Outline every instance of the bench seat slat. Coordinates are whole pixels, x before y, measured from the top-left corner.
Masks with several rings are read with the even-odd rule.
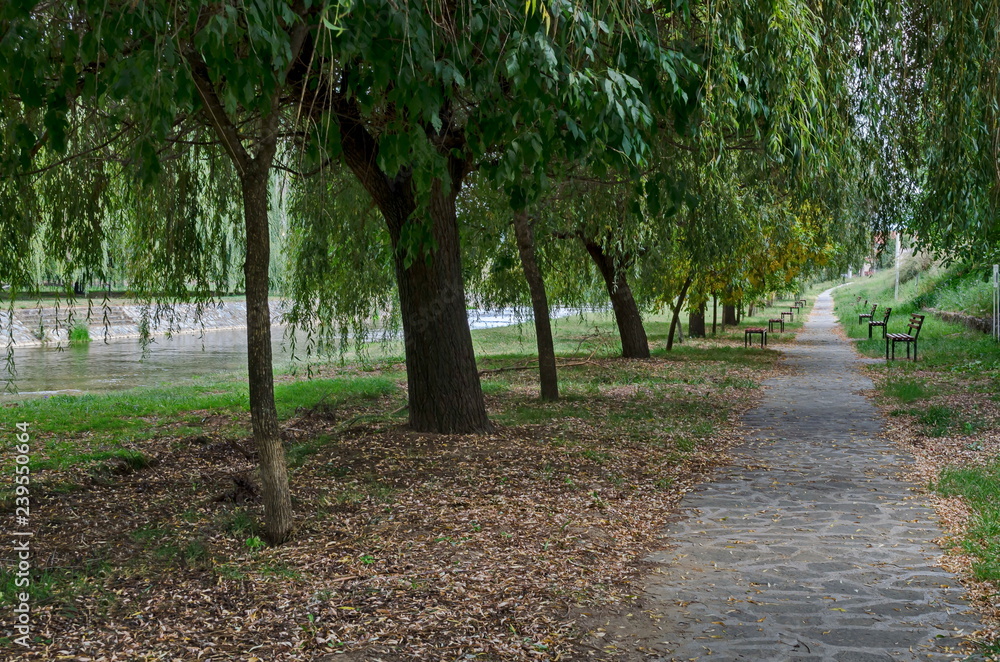
[[[918,338],[925,315],[911,314],[909,324],[907,329],[907,333],[888,333],[885,335],[886,345],[886,360],[890,360],[890,344],[892,349],[892,359],[895,359],[895,344],[898,342],[905,342],[907,350],[907,358],[909,358],[909,347],[911,342],[914,347],[913,360],[917,361],[917,348]]]

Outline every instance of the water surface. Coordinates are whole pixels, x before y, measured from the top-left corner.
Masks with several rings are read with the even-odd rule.
[[[13,382],[17,395],[3,394],[0,399],[60,393],[103,392],[221,373],[246,374],[247,341],[245,329],[207,331],[202,334],[178,334],[171,337],[156,337],[145,353],[137,337],[112,340],[106,343],[98,339],[86,344],[66,346],[33,346],[14,349],[15,375]],[[474,329],[495,328],[530,320],[530,313],[511,310],[492,312],[469,310],[470,327]],[[290,345],[282,327],[276,327],[272,335],[272,348],[275,368],[288,367],[292,359]],[[300,360],[306,343],[301,334],[297,340],[297,356]],[[0,363],[0,383],[9,381],[10,373]],[[563,309],[553,313],[553,317],[565,317],[578,311]]]

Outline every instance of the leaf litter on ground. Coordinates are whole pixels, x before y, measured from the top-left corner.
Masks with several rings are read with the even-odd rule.
[[[398,414],[402,397],[390,394],[357,408],[303,410],[284,426],[291,454],[302,451],[290,474],[298,525],[292,541],[275,549],[262,546],[256,524],[260,514],[250,439],[232,439],[212,429],[210,415],[200,435],[176,436],[167,426],[140,447],[150,465],[110,476],[77,467],[40,472],[32,511],[39,591],[33,606],[33,625],[39,638],[27,654],[3,644],[0,655],[26,660],[197,660],[443,659],[556,660],[571,657],[582,634],[576,615],[618,605],[635,593],[643,562],[684,494],[727,459],[726,450],[740,439],[739,416],[759,400],[756,384],[775,372],[775,352],[756,352],[751,361],[679,360],[674,356],[643,361],[593,358],[563,373],[564,400],[550,405],[538,402],[533,374],[523,371],[502,374],[504,388],[487,398],[495,433],[464,436],[420,434],[405,429]]]

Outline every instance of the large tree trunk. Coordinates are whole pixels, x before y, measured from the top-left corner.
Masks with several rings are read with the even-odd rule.
[[[422,222],[408,215],[404,218],[387,216],[396,253],[395,265],[405,343],[410,426],[417,431],[460,434],[490,431],[492,427],[486,412],[468,323],[455,203],[460,177],[454,177],[453,191],[445,191],[441,181],[434,182],[425,220],[438,248],[429,256],[424,252],[432,249],[424,246],[408,266],[406,247],[400,245],[403,224]]]
[[[668,334],[667,349],[668,351],[672,350],[675,331],[678,326],[680,311],[686,298],[687,292],[693,280],[693,276],[689,275],[685,281],[679,294],[675,306],[674,304],[669,336]]]
[[[729,304],[723,303],[723,319],[722,321],[723,325],[737,325],[738,323],[736,304]]]
[[[706,303],[702,302],[693,310],[689,310],[689,328],[688,335],[693,338],[696,337],[704,338],[706,335]]]
[[[473,433],[493,430],[485,408],[467,316],[455,201],[462,184],[465,163],[454,157],[449,157],[450,187],[437,179],[433,184],[424,218],[413,218],[416,209],[411,171],[404,169],[391,178],[377,167],[378,144],[361,123],[353,101],[342,101],[338,107],[338,118],[341,124],[341,142],[346,162],[372,197],[385,219],[395,251],[395,268],[405,343],[410,425],[416,431],[442,433]],[[404,226],[424,222],[436,247],[408,245],[404,240]]]
[[[622,344],[622,354],[624,358],[650,358],[650,352],[647,338],[639,310],[626,279],[625,273],[617,267],[613,258],[605,253],[600,245],[592,241],[584,240],[584,244],[604,278],[612,304]]]
[[[241,177],[246,233],[245,290],[247,318],[249,389],[252,429],[259,460],[259,470],[262,488],[266,537],[273,544],[278,544],[287,538],[292,529],[293,517],[284,451],[281,440],[274,397],[271,340],[271,323],[268,304],[268,275],[270,251],[268,221],[268,176],[270,161],[250,169]]]
[[[553,401],[558,399],[558,381],[548,303],[542,275],[537,263],[533,230],[526,211],[519,211],[514,214],[514,222],[515,234],[521,262],[531,297],[536,334],[539,368],[541,400]]]

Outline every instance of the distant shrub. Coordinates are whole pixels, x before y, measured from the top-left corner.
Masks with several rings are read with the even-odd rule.
[[[918,310],[924,308],[935,307],[938,293],[934,290],[928,290],[917,295],[910,301],[913,307]]]
[[[69,339],[71,343],[89,343],[91,340],[88,326],[81,323],[77,323],[69,330]]]
[[[901,263],[899,278],[901,284],[908,282],[922,273],[929,271],[933,263],[933,257],[926,253],[917,253],[905,259]]]
[[[978,317],[986,317],[992,314],[993,296],[993,288],[987,277],[981,272],[973,272],[960,279],[948,282],[943,285],[937,297],[937,307],[951,312],[961,312]]]

